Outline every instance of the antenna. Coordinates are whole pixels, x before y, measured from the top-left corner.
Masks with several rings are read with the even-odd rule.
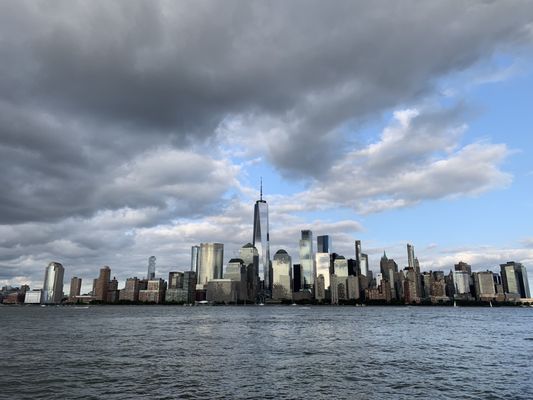
[[[260,199],[262,202],[262,177],[260,177]]]

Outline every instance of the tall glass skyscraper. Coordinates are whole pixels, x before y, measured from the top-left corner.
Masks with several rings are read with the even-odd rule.
[[[316,275],[314,262],[313,249],[313,238],[312,231],[308,230],[301,230],[301,239],[299,243],[299,250],[301,270],[301,289],[309,289],[313,290],[315,281],[315,275]]]
[[[272,298],[277,300],[292,299],[292,261],[290,255],[285,250],[281,249],[275,253],[273,260],[273,281]]]
[[[410,244],[407,244],[408,265],[409,268],[411,268],[415,269],[415,263],[414,246]]]
[[[200,287],[197,289],[203,289],[204,285],[207,285],[208,281],[214,279],[222,279],[223,273],[223,255],[224,245],[220,243],[201,243],[200,247],[199,262],[198,266],[197,283]]]
[[[194,272],[198,273],[198,264],[200,247],[196,245],[191,247],[191,258],[190,271],[194,271]]]
[[[270,272],[271,268],[270,261],[269,231],[268,208],[268,204],[262,197],[262,183],[261,181],[260,199],[256,201],[254,209],[253,245],[257,249],[259,256],[258,274],[261,281],[262,279],[265,290],[270,290],[272,281]]]
[[[148,265],[147,278],[148,280],[152,280],[155,279],[155,273],[156,261],[156,257],[154,256],[150,256],[148,260]]]
[[[329,236],[330,235],[322,235],[317,237],[317,253],[330,253],[331,251],[331,240]]]
[[[45,276],[43,286],[42,296],[41,303],[46,304],[59,304],[63,296],[63,285],[64,269],[61,263],[54,262],[50,262],[47,267],[45,271]]]

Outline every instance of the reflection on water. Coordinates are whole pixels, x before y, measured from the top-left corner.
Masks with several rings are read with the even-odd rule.
[[[0,352],[1,356],[0,393],[2,398],[99,398],[118,399],[141,398],[269,398],[273,399],[306,398],[432,398],[533,399],[533,309],[514,308],[332,307],[234,307],[102,306],[83,309],[71,307],[1,307],[0,312]]]

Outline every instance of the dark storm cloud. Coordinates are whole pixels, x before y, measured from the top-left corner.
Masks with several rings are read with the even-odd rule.
[[[0,31],[4,39],[0,44],[2,98],[18,107],[32,107],[46,111],[57,117],[73,116],[82,123],[120,127],[132,135],[151,135],[180,146],[210,136],[221,121],[230,114],[272,115],[287,132],[280,146],[269,147],[267,156],[280,170],[294,174],[314,175],[328,166],[342,143],[336,129],[343,124],[404,102],[430,90],[436,79],[448,73],[468,67],[507,43],[523,39],[526,24],[531,22],[533,5],[529,2],[498,3],[476,2],[374,2],[370,3],[350,2],[148,2],[17,2],[2,2]],[[100,135],[97,128],[91,135]]]
[[[314,1],[268,2],[74,1],[2,1],[0,9],[0,224],[19,224],[35,221],[59,221],[65,218],[91,218],[102,210],[114,211],[125,208],[142,211],[133,225],[149,226],[174,217],[205,214],[219,203],[238,172],[218,157],[215,132],[221,122],[240,117],[269,121],[263,126],[243,126],[247,138],[264,138],[263,155],[285,174],[293,176],[316,176],[322,174],[343,151],[342,127],[430,93],[437,79],[455,71],[465,69],[503,48],[523,42],[532,19],[532,2],[391,2]]]

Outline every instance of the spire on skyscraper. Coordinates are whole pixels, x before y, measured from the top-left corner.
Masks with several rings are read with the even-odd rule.
[[[260,201],[262,201],[262,177],[260,177]]]

